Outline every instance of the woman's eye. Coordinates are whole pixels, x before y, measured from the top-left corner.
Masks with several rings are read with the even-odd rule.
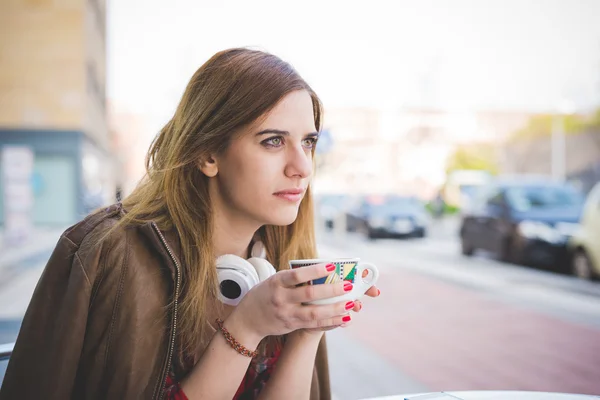
[[[312,137],[311,138],[307,138],[303,140],[303,146],[307,147],[308,148],[312,148],[316,145],[317,139],[318,138]]]
[[[281,137],[272,137],[263,141],[261,144],[266,147],[270,148],[281,147],[284,143],[284,139]],[[310,137],[302,140],[301,142],[303,147],[310,149],[315,147],[317,141],[317,137]]]
[[[278,147],[282,145],[282,141],[283,142],[281,137],[274,137],[267,139],[262,143],[268,147]]]

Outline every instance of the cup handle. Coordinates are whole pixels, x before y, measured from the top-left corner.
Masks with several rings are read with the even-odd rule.
[[[368,263],[359,263],[356,268],[356,275],[355,275],[353,292],[360,296],[364,295],[365,292],[370,288],[375,285],[379,277],[379,272],[377,268],[374,264]],[[371,272],[367,277],[368,281],[365,281],[362,274],[365,269]]]

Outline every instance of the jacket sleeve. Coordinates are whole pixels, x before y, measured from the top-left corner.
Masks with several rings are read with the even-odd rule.
[[[77,247],[64,233],[59,240],[39,280],[23,320],[13,353],[9,362],[0,393],[0,400],[17,399],[67,399],[71,397],[85,334],[92,285],[77,253]]]

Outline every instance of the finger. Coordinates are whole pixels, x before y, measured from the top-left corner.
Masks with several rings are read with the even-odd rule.
[[[286,287],[294,287],[301,284],[321,278],[325,277],[332,273],[336,268],[334,264],[321,263],[305,267],[300,267],[288,270],[280,271],[276,274],[280,280],[281,284]]]
[[[341,325],[337,325],[339,326],[330,326],[323,328],[314,328],[306,329],[307,331],[311,331],[326,332],[335,329]]]
[[[365,294],[370,297],[377,297],[379,296],[381,292],[380,291],[376,286],[371,286],[373,287],[369,288]]]
[[[330,284],[326,283],[320,284],[311,284],[294,288],[289,291],[289,301],[295,303],[307,303],[312,301],[326,299],[343,295],[351,291],[353,287],[352,283],[345,281]]]
[[[335,317],[345,315],[356,306],[354,301],[344,301],[328,305],[304,305],[298,306],[296,312],[294,312],[293,316],[301,321],[312,323],[313,321],[326,320]]]
[[[308,328],[320,328],[320,329],[332,327],[339,326],[350,323],[352,321],[352,317],[348,314],[347,315],[332,317],[334,318],[323,319],[310,322]]]
[[[360,300],[356,300],[354,306],[353,311],[356,312],[360,312],[362,308],[362,302]]]

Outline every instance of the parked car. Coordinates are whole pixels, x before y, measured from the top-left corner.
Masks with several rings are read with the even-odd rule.
[[[426,237],[428,218],[424,204],[418,198],[409,196],[399,196],[391,195],[389,196],[369,196],[365,198],[352,216],[353,217],[354,229],[365,233],[367,237],[371,238],[390,237]]]
[[[348,202],[347,207],[345,211],[346,225],[346,232],[355,232],[359,230],[362,224],[362,209],[363,205],[367,200],[368,196],[362,195],[356,195]]]
[[[566,269],[569,263],[567,242],[577,228],[583,204],[583,196],[571,186],[544,179],[513,178],[498,180],[480,193],[481,197],[463,214],[460,232],[462,254],[470,256],[479,248],[495,253],[501,260],[521,264],[529,264]]]
[[[575,232],[569,242],[569,249],[571,253],[571,270],[574,275],[583,279],[596,279],[600,278],[600,182],[598,182],[589,193],[585,203],[579,228]]]

